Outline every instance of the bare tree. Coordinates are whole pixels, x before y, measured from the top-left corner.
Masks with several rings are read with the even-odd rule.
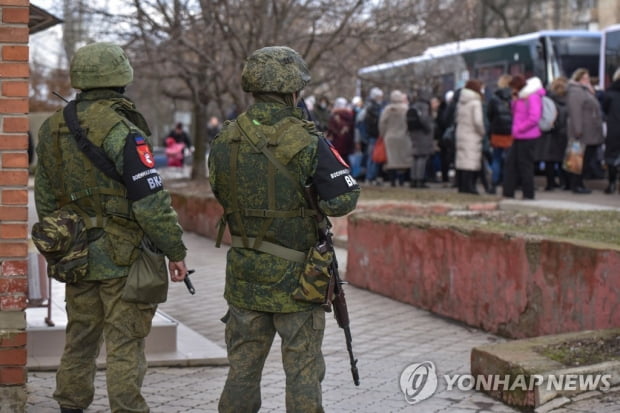
[[[192,134],[196,148],[192,178],[204,178],[206,173],[205,162],[206,125],[208,114],[219,113],[221,118],[233,106],[241,111],[248,105],[250,97],[240,89],[240,77],[245,58],[254,50],[268,45],[286,45],[300,51],[312,72],[312,81],[305,90],[306,94],[325,94],[332,98],[339,96],[351,97],[355,90],[356,71],[361,67],[419,54],[430,45],[489,35],[503,37],[535,29],[537,5],[552,0],[420,0],[386,0],[379,2],[368,0],[130,0],[122,10],[97,10],[86,7],[86,13],[98,14],[102,25],[94,25],[100,34],[91,34],[91,38],[112,37],[122,42],[131,55],[136,74],[131,95],[155,126],[156,133],[160,133],[171,112],[181,107],[193,113]]]
[[[365,0],[341,0],[337,2],[322,0],[176,0],[166,2],[159,0],[133,0],[134,14],[125,16],[126,22],[136,30],[125,33],[125,41],[131,49],[142,78],[155,80],[162,95],[175,101],[187,102],[195,118],[193,134],[196,144],[195,161],[192,178],[205,177],[204,148],[207,108],[217,106],[222,115],[230,105],[242,109],[249,103],[249,96],[241,90],[239,81],[244,59],[254,50],[267,45],[287,45],[297,50],[304,56],[314,77],[307,92],[326,93],[351,96],[355,86],[356,69],[362,65],[414,53],[423,47],[424,39],[432,36],[429,24],[434,14],[441,12],[438,1],[421,2],[418,6],[407,0],[387,0],[381,4]]]

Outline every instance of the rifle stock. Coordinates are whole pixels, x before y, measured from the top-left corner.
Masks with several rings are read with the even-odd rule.
[[[338,269],[338,265],[333,243],[330,223],[328,219],[319,209],[317,199],[316,190],[313,185],[306,185],[304,194],[308,203],[317,213],[316,218],[319,230],[318,232],[319,242],[327,247],[327,250],[333,252],[333,260],[330,266],[329,271],[331,275],[325,297],[325,301],[321,306],[329,313],[333,307],[334,316],[340,328],[344,329],[347,350],[349,355],[352,376],[355,385],[359,387],[359,373],[357,367],[357,360],[354,356],[352,346],[352,338],[350,328],[350,321],[344,291],[342,286],[345,282],[341,280]]]

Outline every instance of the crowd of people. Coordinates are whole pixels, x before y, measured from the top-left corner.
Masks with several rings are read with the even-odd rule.
[[[429,188],[428,182],[439,182],[455,187],[459,192],[479,194],[479,187],[489,194],[497,194],[500,187],[502,196],[513,199],[519,190],[523,199],[535,199],[535,174],[541,174],[546,178],[545,191],[567,190],[577,194],[591,194],[583,179],[608,179],[605,194],[617,193],[618,169],[620,165],[620,69],[615,74],[611,86],[606,91],[596,90],[596,79],[591,79],[587,69],[579,68],[569,77],[557,77],[546,89],[537,76],[501,75],[493,91],[485,91],[485,86],[479,79],[470,79],[462,87],[438,97],[423,88],[408,94],[400,90],[391,90],[386,101],[382,89],[374,87],[369,91],[366,102],[357,96],[350,101],[340,96],[332,104],[326,96],[307,98],[308,110],[318,129],[324,132],[343,158],[350,162],[353,175],[364,184],[380,184],[387,181],[392,186],[402,186],[408,183],[411,188]],[[580,168],[567,167],[564,162],[568,151],[575,145],[580,148]],[[377,162],[375,146],[386,152],[384,162]]]

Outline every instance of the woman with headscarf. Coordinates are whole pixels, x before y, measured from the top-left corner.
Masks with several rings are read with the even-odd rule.
[[[348,106],[347,98],[339,97],[335,101],[328,122],[326,136],[332,143],[341,156],[346,160],[355,150],[354,133],[354,113]]]
[[[392,186],[396,186],[397,183],[402,186],[405,180],[406,172],[411,166],[413,161],[411,141],[409,137],[406,118],[406,114],[408,109],[408,100],[406,95],[398,90],[393,90],[390,95],[390,102],[382,112],[379,121],[379,135],[383,137],[385,143],[387,155],[387,161],[384,168],[387,172]]]
[[[583,181],[583,170],[592,160],[596,158],[598,147],[604,142],[602,113],[601,108],[590,82],[589,69],[581,68],[574,71],[568,85],[567,98],[568,120],[568,126],[567,130],[569,143],[572,140],[576,140],[585,146],[585,152],[583,158],[583,168],[580,174],[570,174],[570,185],[574,194],[588,194],[592,191],[585,187]]]

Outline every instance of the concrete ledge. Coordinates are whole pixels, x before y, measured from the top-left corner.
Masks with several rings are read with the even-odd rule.
[[[608,361],[600,363],[575,367],[568,367],[541,354],[535,350],[560,343],[583,339],[619,337],[620,329],[612,329],[551,335],[475,347],[471,353],[471,374],[475,377],[511,377],[508,381],[491,388],[478,388],[489,395],[510,405],[528,409],[538,408],[544,404],[547,408],[569,402],[571,398],[586,397],[592,392],[605,391],[620,383],[620,361]],[[602,380],[601,375],[608,375],[608,379]],[[523,378],[524,382],[517,382],[519,376]]]

